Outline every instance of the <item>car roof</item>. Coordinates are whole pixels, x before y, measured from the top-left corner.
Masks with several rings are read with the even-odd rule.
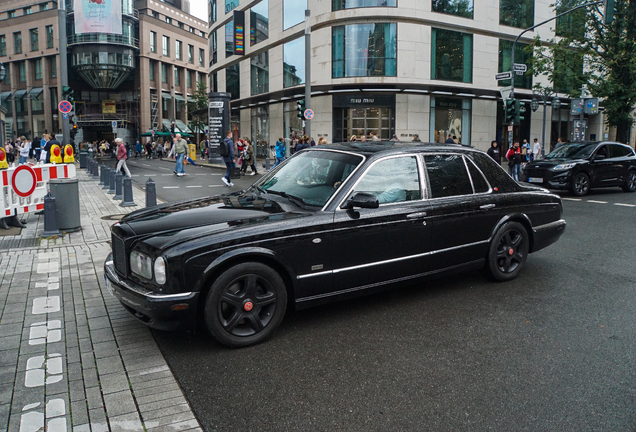
[[[366,142],[348,142],[327,144],[311,147],[311,149],[326,149],[345,151],[371,156],[378,153],[397,153],[428,152],[451,151],[475,151],[471,146],[455,144],[423,143],[419,143],[394,141],[368,141]]]

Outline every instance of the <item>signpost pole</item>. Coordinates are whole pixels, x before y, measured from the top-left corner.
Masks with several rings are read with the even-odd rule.
[[[61,86],[57,89],[63,88],[68,85],[67,51],[66,17],[65,2],[60,1],[58,4],[58,19],[59,43],[60,82]],[[63,115],[62,121],[63,145],[70,143],[70,132],[69,115]]]
[[[581,90],[581,108],[579,118],[579,124],[580,130],[579,137],[580,141],[584,141],[586,137],[586,133],[585,128],[583,123],[584,121],[584,107],[586,103],[585,98],[585,85],[582,85]]]
[[[305,109],[311,109],[311,35],[310,16],[311,12],[308,8],[305,12]],[[305,132],[307,136],[311,138],[311,119],[305,119]]]

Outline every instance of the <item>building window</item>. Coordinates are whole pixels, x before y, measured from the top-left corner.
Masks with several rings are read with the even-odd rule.
[[[180,29],[184,29],[184,25],[183,23],[178,21],[177,24],[177,25]]]
[[[211,88],[213,92],[218,92],[218,74],[215,72],[211,75],[212,79],[212,80],[210,88]]]
[[[54,26],[50,25],[45,27],[47,40],[47,49],[53,48],[54,46],[54,42],[53,27]]]
[[[40,59],[38,59],[34,61],[35,67],[35,80],[42,80],[43,76],[42,75],[42,60]]]
[[[7,55],[6,48],[6,36],[4,35],[0,35],[0,56],[5,56]]]
[[[580,39],[585,39],[586,9],[582,8],[556,19],[555,36],[566,37],[574,37]],[[558,1],[554,12],[558,15],[578,5],[571,0],[561,0]]]
[[[14,35],[14,54],[21,54],[22,52],[22,43],[21,32],[16,32],[12,35]]]
[[[524,29],[533,26],[534,22],[534,0],[500,0],[500,24],[503,25]]]
[[[174,67],[174,86],[179,86],[181,85],[180,76],[180,68],[176,67]]]
[[[370,7],[396,7],[396,0],[332,0],[332,10],[335,11],[345,9],[357,8]]]
[[[268,142],[269,140],[269,106],[262,106],[260,107],[252,108],[251,111],[252,143],[254,147],[257,158],[258,157],[266,156],[269,150]]]
[[[40,11],[45,11],[49,9],[48,3],[42,3],[44,4],[40,4]]]
[[[226,68],[226,92],[231,93],[231,100],[238,99],[240,98],[240,65],[238,62],[237,64],[230,66]]]
[[[199,65],[201,66],[205,66],[205,50],[200,48],[199,51]]]
[[[164,63],[162,63],[161,66],[161,79],[162,83],[167,83],[168,81],[167,76],[168,74],[167,69],[167,65]]]
[[[333,73],[333,78],[368,76],[396,76],[396,62],[397,40],[396,33],[397,27],[395,23],[377,23],[375,24],[358,24],[333,27],[332,61]]]
[[[217,0],[210,0],[210,11],[209,22],[214,24],[217,20]]]
[[[156,80],[155,79],[155,62],[152,60],[150,60],[149,63],[149,79],[152,81]]]
[[[24,61],[18,63],[19,82],[22,83],[26,82],[26,65]]]
[[[233,19],[225,25],[225,57],[227,58],[233,55],[234,45],[233,23]]]
[[[268,92],[269,90],[269,58],[268,51],[254,56],[250,58],[251,76],[251,95],[255,95]]]
[[[508,40],[503,40],[499,39],[499,58],[498,71],[501,72],[509,71],[512,69],[511,64],[511,51],[513,42]],[[520,63],[527,64],[530,59],[530,55],[525,52],[525,48],[529,45],[521,43],[517,43],[515,49],[515,63]],[[515,87],[519,88],[530,89],[532,88],[532,76],[529,72],[522,75],[515,75]],[[498,80],[498,86],[510,86],[511,82],[510,80]]]
[[[150,31],[150,49],[151,53],[156,53],[157,51],[156,42],[157,44],[157,33],[153,31]]]
[[[431,72],[431,79],[436,79],[463,82],[468,83],[472,82],[472,45],[473,35],[448,30],[432,29],[432,34],[431,43],[432,49]]]
[[[216,30],[212,32],[211,45],[212,43],[212,64],[215,64],[217,61],[217,32]]]
[[[250,9],[250,46],[254,45],[267,39],[268,37],[268,8],[269,0],[264,0],[259,3]]]
[[[31,51],[35,51],[39,50],[39,48],[38,29],[32,29],[28,32],[30,32],[30,39]]]
[[[24,15],[27,15],[32,14],[32,8],[30,7],[26,7],[23,9]]]
[[[165,22],[169,24],[172,24],[172,18],[167,16],[165,18]]]
[[[164,56],[170,56],[169,45],[169,37],[165,36],[162,36],[162,47],[163,51],[162,51]]]
[[[182,42],[177,40],[176,42],[175,40],[176,58],[178,60],[182,60]]]
[[[193,45],[188,45],[188,62],[191,64],[193,64],[193,53],[194,49]]]
[[[470,144],[471,120],[471,99],[459,99],[431,97],[430,132],[429,142],[443,143],[450,138],[456,137],[456,142],[462,144]]]
[[[56,78],[57,76],[57,64],[56,57],[54,56],[50,58],[50,64],[51,78]]]
[[[225,0],[225,11],[226,15],[228,13],[238,6],[239,2],[239,0]]]
[[[192,72],[188,70],[186,70],[186,84],[187,88],[192,88]]]
[[[473,19],[473,0],[432,0],[432,11],[447,14]]]
[[[305,41],[302,37],[283,45],[283,55],[284,59],[283,66],[283,84],[284,88],[291,87],[304,83],[305,79]]]
[[[15,18],[16,16],[16,11],[14,10],[10,11],[8,11],[8,18]]]
[[[305,21],[305,10],[307,10],[307,0],[283,0],[283,29],[285,30],[296,25],[301,23]]]

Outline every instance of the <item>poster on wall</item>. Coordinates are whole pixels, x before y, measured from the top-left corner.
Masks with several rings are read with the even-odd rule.
[[[122,0],[75,0],[75,34],[98,33],[122,34]]]

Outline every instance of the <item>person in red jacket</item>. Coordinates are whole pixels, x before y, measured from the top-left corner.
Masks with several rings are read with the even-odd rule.
[[[522,154],[519,141],[515,141],[512,148],[510,148],[506,154],[506,157],[508,161],[509,171],[510,175],[517,181],[519,181],[521,172]]]
[[[118,161],[116,169],[116,172],[123,168],[127,176],[131,178],[131,174],[127,166],[126,161],[128,152],[122,138],[115,138],[115,142],[117,146],[117,157]]]

